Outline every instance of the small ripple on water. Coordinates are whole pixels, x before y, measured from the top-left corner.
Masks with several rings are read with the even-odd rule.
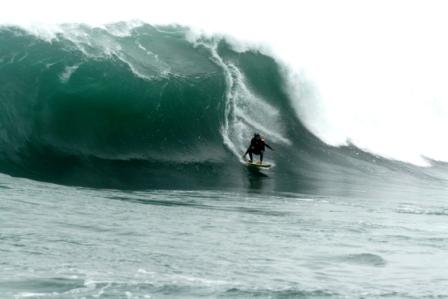
[[[427,208],[420,207],[404,206],[405,207],[401,207],[396,210],[397,213],[407,214],[420,215],[424,215],[443,216],[448,216],[448,209],[446,208],[441,207]]]
[[[283,216],[291,214],[291,212],[283,211],[277,211],[270,209],[266,209],[235,206],[217,206],[208,204],[204,204],[193,201],[185,201],[163,200],[159,200],[147,198],[124,197],[120,196],[109,196],[108,198],[116,200],[138,203],[142,204],[159,206],[172,207],[184,207],[201,209],[222,211],[237,212],[260,215],[265,216]]]
[[[381,267],[386,265],[387,263],[385,259],[378,255],[369,253],[360,253],[358,254],[350,254],[341,256],[337,258],[339,260],[343,262],[354,264],[365,265],[370,266]]]
[[[78,289],[84,287],[84,280],[76,278],[57,278],[33,278],[21,280],[17,280],[7,281],[0,282],[0,289],[12,292],[19,289],[21,294],[46,294],[63,293],[74,289]]]
[[[248,290],[236,288],[232,288],[219,295],[218,297],[227,298],[280,298],[284,299],[291,298],[338,298],[342,297],[335,293],[323,290],[301,291],[303,290],[291,289],[278,290],[260,289]]]

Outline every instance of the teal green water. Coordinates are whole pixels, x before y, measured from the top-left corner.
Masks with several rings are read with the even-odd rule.
[[[400,195],[370,199],[359,197],[328,197],[286,193],[265,193],[216,191],[172,191],[168,190],[136,191],[103,190],[62,186],[19,179],[1,175],[0,214],[2,221],[0,235],[1,266],[0,279],[0,293],[2,298],[381,298],[443,298],[447,296],[447,270],[445,261],[448,247],[447,211],[445,199],[433,193],[414,198]]]
[[[285,81],[281,66],[274,59],[255,50],[236,52],[225,40],[216,38],[188,40],[188,28],[139,26],[122,35],[114,33],[126,24],[116,24],[109,30],[79,25],[66,25],[49,41],[15,27],[0,27],[0,137],[0,171],[12,175],[69,185],[116,188],[211,189],[247,187],[247,172],[241,171],[240,158],[254,132],[261,132],[276,150],[267,154],[267,162],[275,165],[268,189],[280,191],[315,192],[314,182],[340,180],[341,171],[352,180],[375,180],[386,175],[400,180],[414,178],[420,182],[446,180],[445,172],[427,174],[424,170],[402,163],[386,160],[353,147],[333,148],[323,143],[305,128],[295,112],[291,100],[285,90]]]
[[[15,27],[0,27],[0,298],[380,298],[448,298],[448,272],[446,268],[448,237],[446,193],[447,168],[445,163],[432,161],[431,167],[423,168],[377,156],[351,145],[336,148],[326,145],[305,128],[288,95],[283,66],[273,58],[254,50],[236,51],[229,41],[221,37],[193,38],[188,28],[174,26],[156,27],[145,24],[132,28],[122,22],[101,28],[70,24],[59,26],[60,32],[48,39]],[[261,133],[276,150],[266,153],[265,161],[274,165],[270,170],[254,171],[244,165],[241,157],[254,131]]]

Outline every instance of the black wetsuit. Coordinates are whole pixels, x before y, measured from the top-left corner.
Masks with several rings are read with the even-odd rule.
[[[253,154],[258,155],[260,155],[260,162],[264,161],[263,160],[263,154],[265,150],[265,147],[267,147],[272,150],[272,148],[266,143],[265,143],[263,139],[258,137],[253,137],[251,140],[250,146],[248,148],[245,154],[244,155],[245,157],[248,153],[251,161],[253,160]]]

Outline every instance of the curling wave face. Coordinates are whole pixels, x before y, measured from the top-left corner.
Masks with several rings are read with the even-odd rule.
[[[325,145],[303,126],[287,93],[282,68],[273,58],[252,50],[240,52],[233,49],[225,39],[214,37],[208,38],[193,36],[188,28],[173,26],[156,27],[144,24],[132,27],[118,22],[105,28],[95,28],[84,25],[64,25],[48,39],[16,27],[1,27],[0,32],[0,146],[0,172],[66,184],[87,185],[124,188],[131,187],[183,188],[194,187],[237,187],[253,183],[245,181],[247,171],[240,167],[240,158],[253,132],[261,132],[277,150],[274,159],[276,178],[269,183],[273,189],[282,189],[306,180],[326,178],[332,180],[338,176],[336,169],[344,169],[356,176],[368,169],[377,169],[379,158],[349,146],[342,150]]]

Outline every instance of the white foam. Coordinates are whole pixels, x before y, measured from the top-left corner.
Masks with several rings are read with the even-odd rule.
[[[65,83],[68,82],[68,81],[72,75],[79,67],[79,65],[72,65],[74,66],[69,66],[64,69],[63,73],[59,75],[61,82]]]
[[[245,152],[248,142],[251,138],[254,132],[258,132],[268,137],[272,141],[289,145],[291,143],[284,135],[284,131],[278,110],[268,103],[261,97],[257,95],[248,88],[243,75],[235,65],[229,62],[225,62],[219,55],[217,49],[217,41],[198,41],[197,39],[196,44],[204,46],[210,49],[214,62],[221,67],[224,73],[226,82],[226,102],[224,122],[221,128],[221,133],[224,143],[237,157],[241,159],[241,155]]]

